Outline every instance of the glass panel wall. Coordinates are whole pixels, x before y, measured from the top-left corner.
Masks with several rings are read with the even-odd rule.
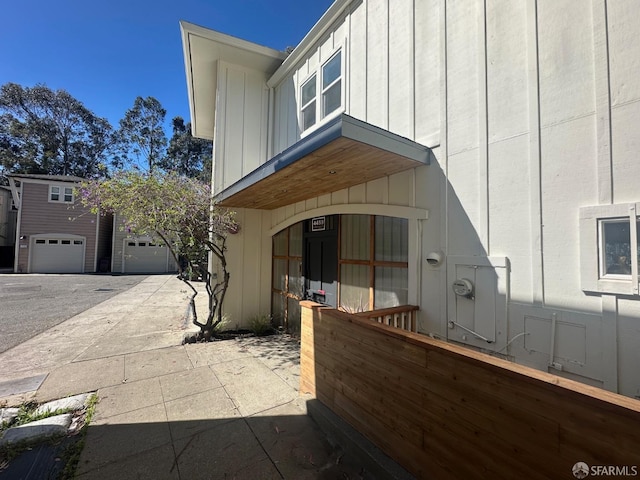
[[[408,304],[408,268],[380,267],[375,267],[375,301],[376,309],[393,307]]]
[[[403,218],[363,215],[342,215],[340,219],[340,292],[339,305],[344,311],[354,312],[392,307],[407,304],[408,300],[408,220]]]
[[[299,306],[298,302],[302,297],[303,288],[302,269],[302,251],[303,247],[302,230],[302,223],[298,223],[274,235],[272,239],[273,245],[272,272],[272,306],[271,311],[274,325],[280,326],[289,331],[299,331],[300,319]]]
[[[370,305],[370,298],[369,286],[370,282],[369,275],[369,265],[342,264],[340,270],[340,306],[345,312],[354,313],[371,310]]]
[[[375,216],[375,260],[381,261],[404,262],[408,262],[408,220],[403,218],[390,217],[384,216]]]
[[[366,215],[342,215],[340,219],[341,223],[341,234],[340,238],[341,254],[341,258],[347,260],[369,260],[370,252],[370,216]]]

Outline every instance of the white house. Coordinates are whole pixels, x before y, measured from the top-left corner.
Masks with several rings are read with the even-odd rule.
[[[640,397],[640,307],[639,285],[640,189],[640,75],[640,11],[636,0],[574,2],[569,0],[422,0],[414,2],[387,0],[336,0],[290,55],[185,22],[181,24],[193,134],[214,141],[213,184],[217,201],[237,211],[242,230],[228,239],[231,279],[225,312],[239,324],[256,314],[271,312],[294,331],[299,317],[298,300],[305,295],[352,312],[405,304],[419,305],[419,332],[475,348],[629,396]]]

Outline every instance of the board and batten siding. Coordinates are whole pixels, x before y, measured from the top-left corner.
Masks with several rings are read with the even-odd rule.
[[[220,192],[245,176],[267,160],[267,120],[269,91],[266,85],[267,78],[264,73],[219,61],[218,72],[217,97],[222,100],[217,104],[216,115],[216,125],[213,156],[214,160],[213,178],[214,192]]]
[[[297,106],[300,84],[338,48],[344,48],[344,113],[433,148],[432,164],[266,212],[240,211],[242,232],[229,242],[229,251],[240,273],[232,273],[228,309],[247,313],[269,308],[271,233],[305,216],[352,211],[357,205],[373,214],[405,207],[428,210],[428,219],[417,227],[421,240],[414,255],[440,249],[448,258],[497,257],[508,259],[509,285],[502,294],[509,299],[506,338],[512,341],[506,351],[514,361],[546,371],[551,363],[562,364],[560,374],[631,396],[640,396],[640,378],[636,372],[640,359],[640,302],[637,297],[584,293],[581,282],[579,210],[584,207],[639,202],[640,98],[640,46],[634,40],[640,33],[636,0],[591,0],[579,6],[572,0],[493,0],[400,2],[391,0],[353,2],[274,88],[272,157],[301,139]],[[431,268],[424,261],[416,265],[421,332],[465,343],[462,331],[447,328],[452,313],[446,300],[453,295],[446,268]],[[246,132],[228,146],[218,144],[224,136],[216,136],[216,155],[228,155],[224,168],[235,160],[229,180],[246,173],[242,147]],[[239,116],[247,115],[240,90],[233,94]],[[260,290],[256,302],[243,301],[245,287]],[[216,179],[223,185],[224,172],[216,172]],[[230,133],[232,123],[223,123]],[[257,275],[250,270],[259,264]]]
[[[298,112],[298,103],[301,85],[339,49],[343,50],[343,101],[344,113],[430,147],[440,144],[440,79],[439,75],[440,37],[439,19],[440,1],[401,2],[385,0],[369,0],[365,2],[357,2],[340,17],[275,89],[274,155],[281,152],[301,139]]]
[[[27,245],[27,248],[18,248],[17,271],[26,273],[28,268],[30,236],[40,234],[71,234],[85,237],[85,248],[84,273],[95,272],[97,216],[89,212],[76,203],[73,207],[69,203],[55,202],[49,202],[49,184],[22,181],[20,220],[20,235],[27,238],[18,242],[22,245]],[[62,184],[55,185],[74,186],[71,184]]]
[[[445,154],[441,156],[447,180],[446,247],[448,255],[506,255],[511,265],[509,320],[509,339],[520,333],[529,333],[510,347],[515,360],[546,370],[551,358],[564,366],[563,376],[579,375],[582,380],[631,396],[640,395],[640,384],[635,367],[640,360],[640,330],[629,320],[640,315],[637,299],[625,299],[607,295],[586,295],[581,288],[579,208],[587,206],[639,201],[640,164],[635,160],[640,142],[636,127],[640,122],[640,82],[636,75],[640,62],[640,48],[630,40],[640,32],[636,2],[594,0],[579,7],[570,0],[512,2],[505,0],[445,3],[444,19],[446,52],[442,65],[445,89],[443,131]],[[557,325],[554,353],[549,351],[553,325]]]

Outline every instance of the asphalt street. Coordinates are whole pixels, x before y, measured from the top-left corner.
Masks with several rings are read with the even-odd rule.
[[[145,279],[145,275],[116,276],[106,275],[5,274],[0,276],[0,353],[5,351],[114,296],[130,288]]]

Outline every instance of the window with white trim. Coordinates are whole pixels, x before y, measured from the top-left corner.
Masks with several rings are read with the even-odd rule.
[[[608,205],[582,208],[580,212],[581,280],[583,290],[606,293],[631,294],[639,294],[638,274],[640,261],[640,203]]]
[[[73,203],[74,199],[73,187],[68,187],[56,185],[51,185],[49,188],[49,202]]]
[[[343,68],[342,63],[342,53],[339,49],[315,72],[301,84],[300,99],[300,124],[303,132],[314,126],[317,123],[342,107],[342,72]]]

